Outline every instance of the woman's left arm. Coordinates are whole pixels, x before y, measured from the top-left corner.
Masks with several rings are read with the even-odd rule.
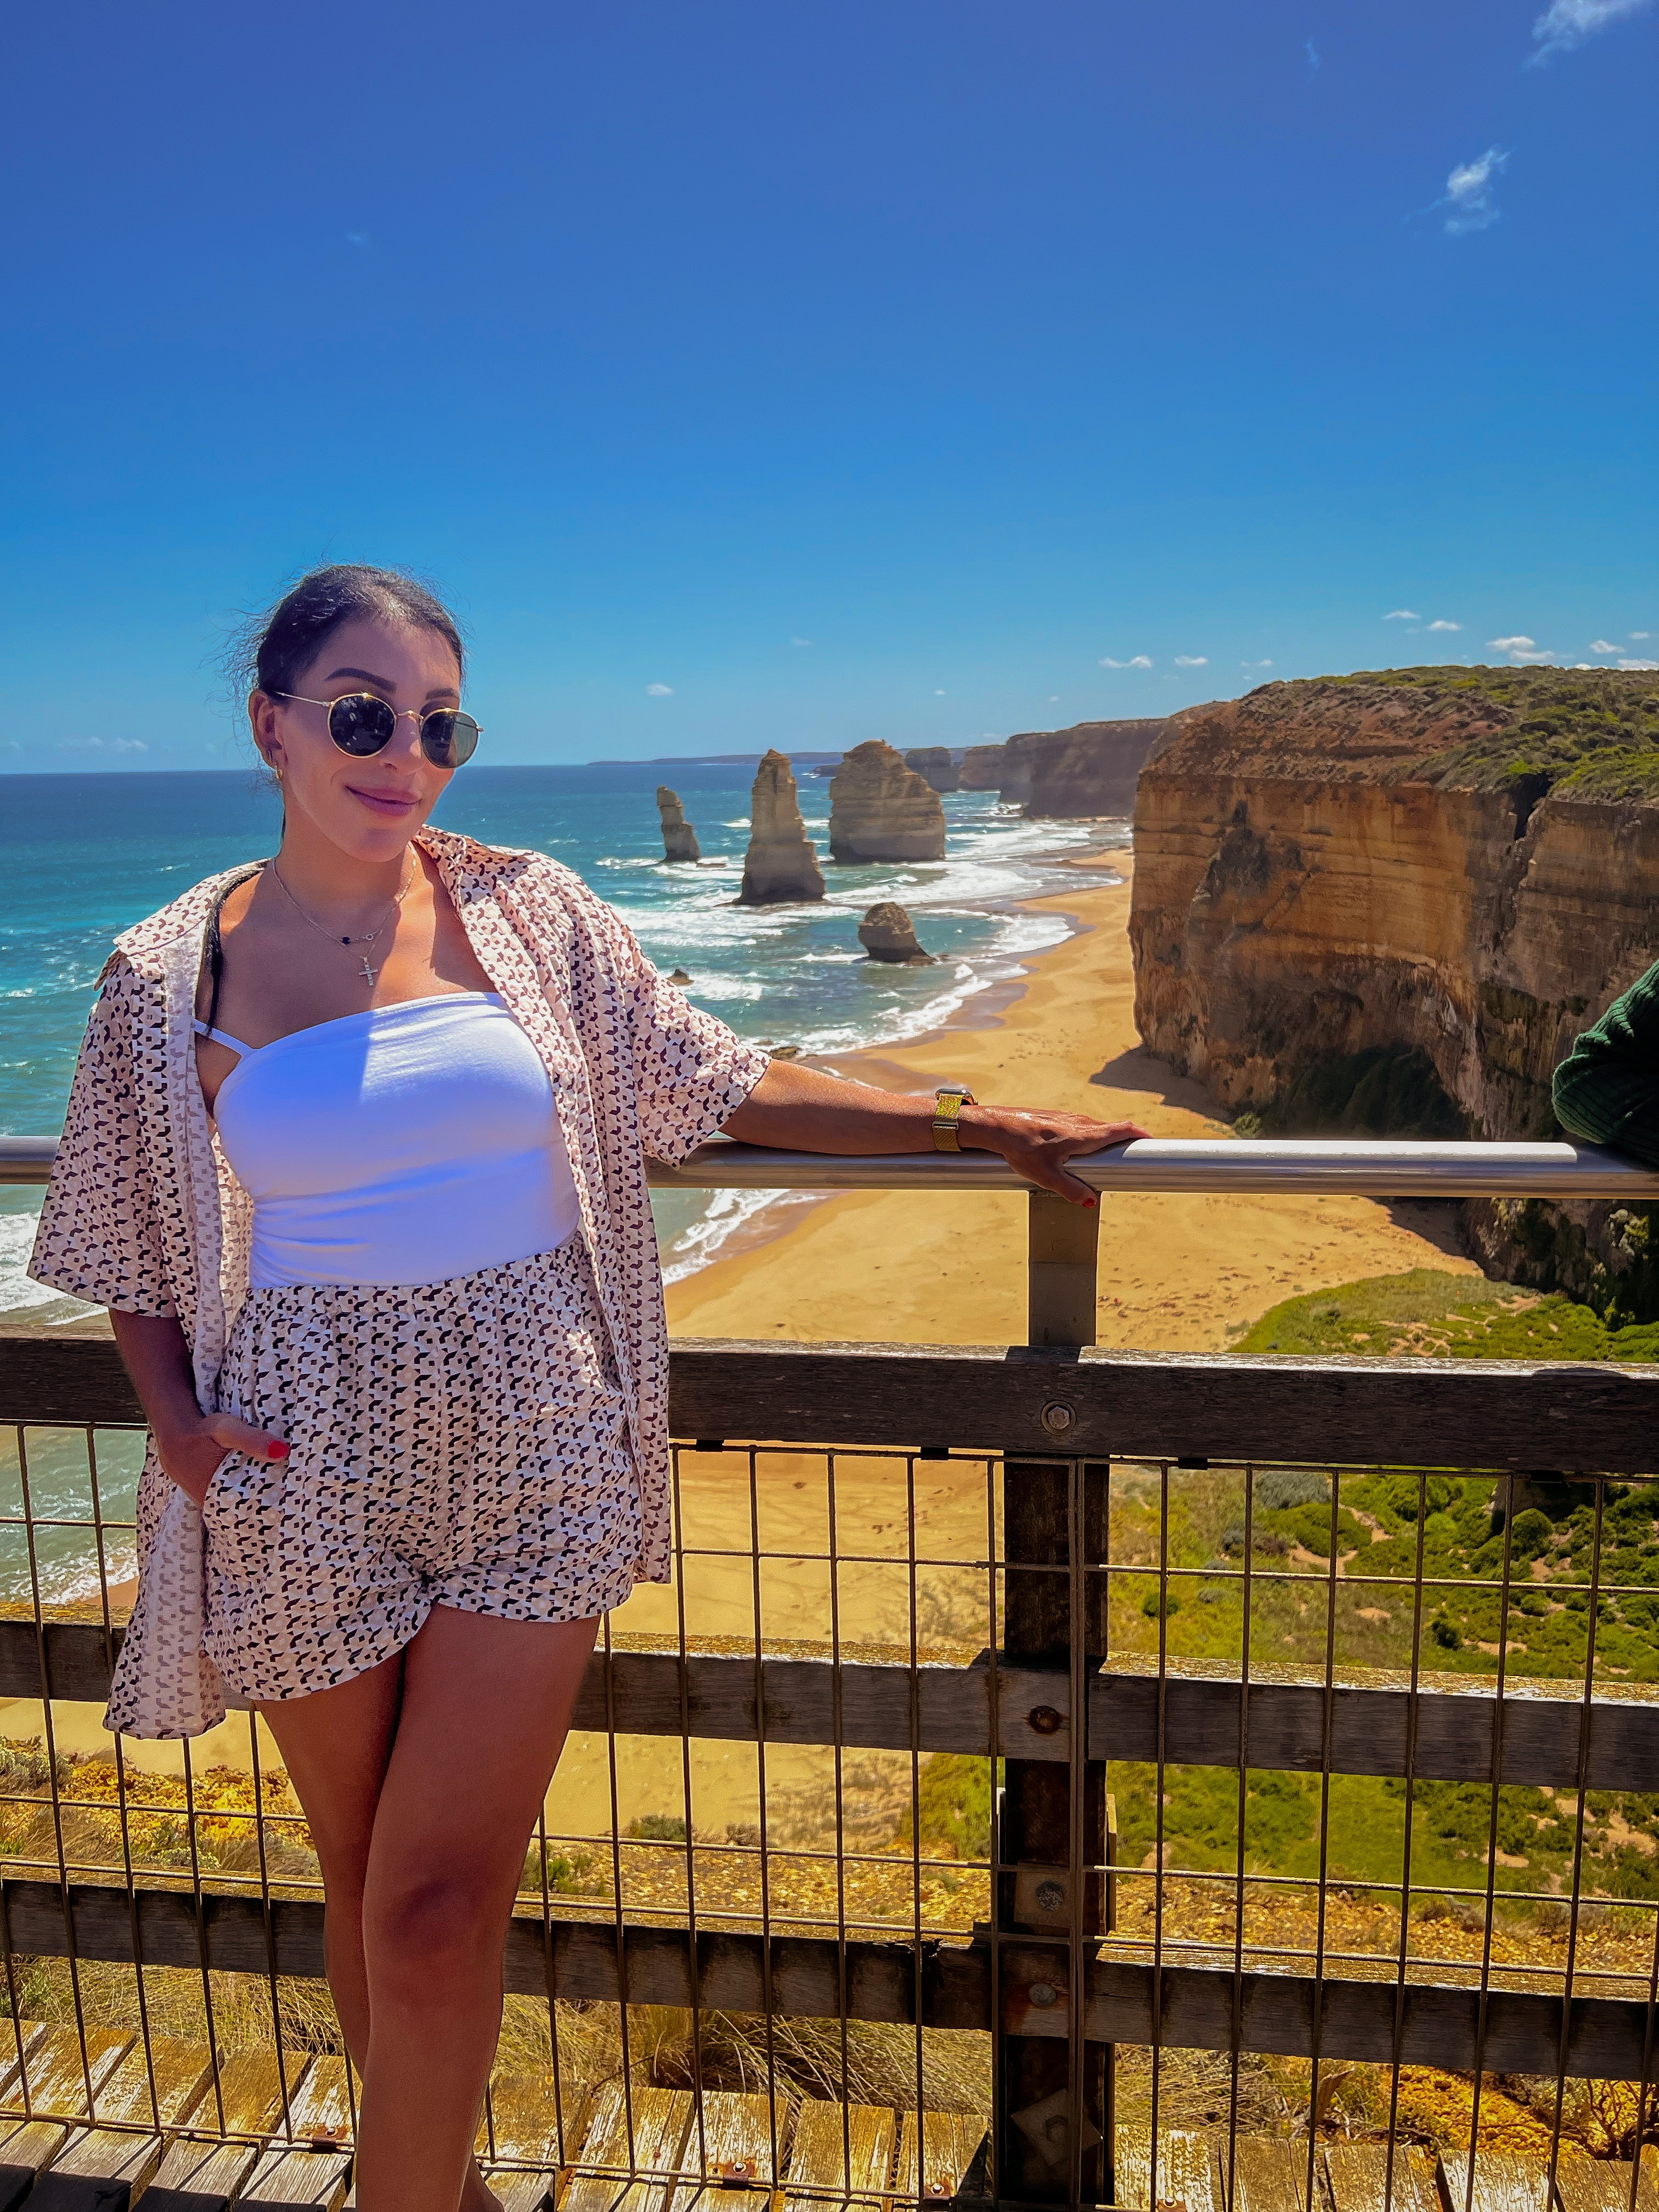
[[[782,1061],[773,1061],[741,1106],[722,1125],[723,1134],[740,1141],[780,1149],[865,1156],[933,1152],[933,1096],[930,1093],[892,1093]],[[976,1104],[963,1106],[957,1124],[961,1148],[998,1152],[1024,1178],[1081,1206],[1094,1206],[1097,1194],[1066,1170],[1066,1161],[1149,1133],[1133,1122],[1105,1122],[1077,1114],[1033,1112]]]

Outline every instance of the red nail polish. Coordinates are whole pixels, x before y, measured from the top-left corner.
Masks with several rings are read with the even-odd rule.
[[[274,1459],[285,1459],[290,1454],[290,1445],[285,1441],[273,1441],[269,1447],[270,1455]]]

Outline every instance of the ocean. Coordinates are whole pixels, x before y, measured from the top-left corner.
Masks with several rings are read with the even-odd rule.
[[[1019,911],[1020,902],[1066,887],[1066,855],[1102,842],[1102,825],[1024,822],[989,793],[946,794],[947,853],[942,864],[825,868],[830,892],[821,905],[753,909],[734,904],[747,841],[750,769],[740,763],[678,761],[525,768],[470,766],[455,778],[434,819],[492,842],[542,849],[569,866],[623,915],[659,966],[690,974],[690,995],[750,1040],[828,1055],[902,1040],[945,1023],[974,995],[1018,975],[1024,957],[1066,934],[1061,917]],[[116,933],[211,872],[271,850],[279,828],[275,796],[252,770],[210,773],[7,776],[0,780],[0,1132],[57,1133],[97,977]],[[665,1275],[674,1280],[704,1263],[769,1200],[768,1193],[654,1194]],[[52,1323],[79,1310],[25,1278],[40,1194],[0,1188],[0,1318]],[[901,969],[867,961],[854,934],[861,911],[879,898],[902,902],[938,965]],[[654,788],[665,780],[678,791],[705,855],[699,867],[664,867]],[[809,836],[827,853],[828,781],[804,769],[799,781]]]

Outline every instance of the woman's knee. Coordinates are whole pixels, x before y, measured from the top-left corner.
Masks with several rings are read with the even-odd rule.
[[[495,1885],[466,1870],[411,1872],[406,1876],[373,1883],[362,1912],[363,1950],[372,1999],[436,2000],[482,1972],[499,1983],[502,1943],[511,1899],[503,1899]]]

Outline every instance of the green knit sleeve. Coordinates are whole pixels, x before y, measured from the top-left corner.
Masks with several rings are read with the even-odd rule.
[[[1558,1119],[1571,1133],[1626,1152],[1650,1165],[1659,1166],[1659,965],[1657,962],[1578,1039],[1553,1076],[1553,1103]]]

